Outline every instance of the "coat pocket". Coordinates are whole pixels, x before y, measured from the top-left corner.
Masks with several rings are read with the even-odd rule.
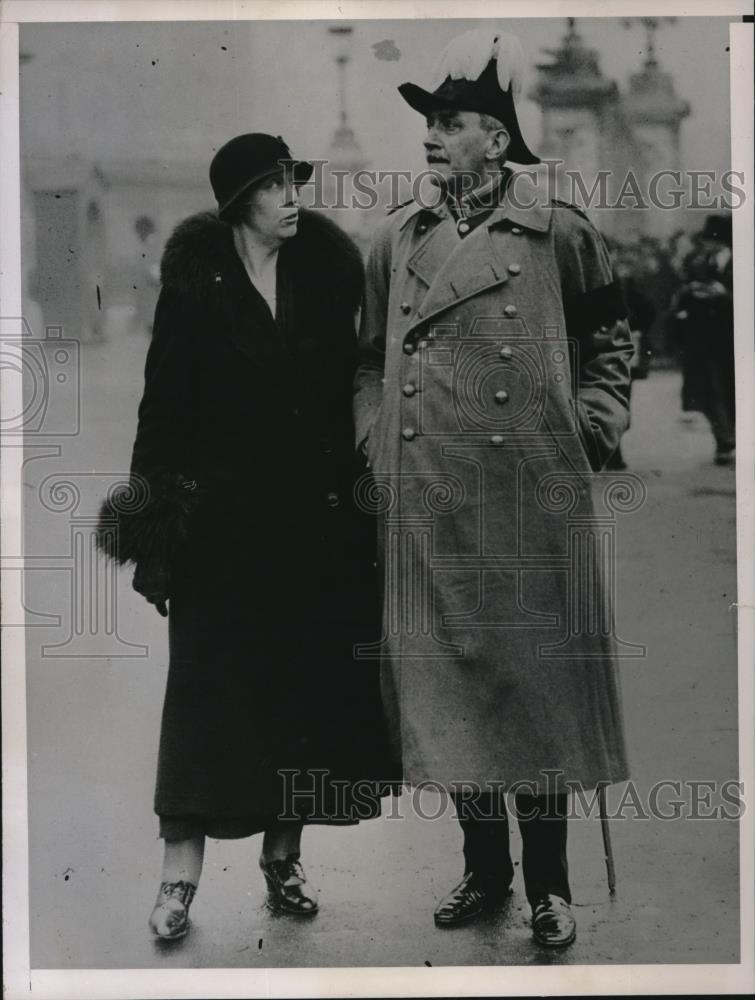
[[[363,443],[363,450],[372,469],[376,469],[382,449],[382,420],[384,412],[384,405],[381,404],[367,436]]]
[[[596,472],[601,470],[604,464],[597,438],[591,424],[589,412],[585,404],[579,398],[576,402],[577,425],[579,437],[592,471]]]

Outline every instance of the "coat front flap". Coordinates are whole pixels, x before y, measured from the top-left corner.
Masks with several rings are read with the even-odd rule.
[[[440,223],[430,236],[408,261],[408,267],[430,287],[416,311],[417,322],[424,322],[429,318],[465,300],[491,288],[504,283],[507,279],[506,271],[499,260],[487,225],[481,225],[462,241],[455,231],[452,221],[448,219]]]

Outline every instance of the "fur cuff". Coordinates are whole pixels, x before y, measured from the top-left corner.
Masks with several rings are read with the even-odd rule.
[[[97,548],[121,565],[140,563],[170,569],[188,542],[191,517],[197,507],[200,497],[196,481],[186,481],[183,476],[169,473],[148,480],[132,472],[128,482],[119,484],[110,491],[100,507],[96,536]]]

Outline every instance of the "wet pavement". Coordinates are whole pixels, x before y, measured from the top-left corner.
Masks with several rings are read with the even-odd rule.
[[[204,877],[192,909],[193,929],[185,941],[162,947],[149,938],[146,922],[157,889],[161,852],[151,800],[167,649],[166,623],[134,594],[124,573],[118,591],[117,642],[147,645],[150,656],[103,656],[102,634],[70,640],[70,616],[28,631],[29,762],[32,968],[407,966],[729,962],[739,959],[737,824],[721,819],[624,819],[611,822],[619,890],[609,898],[598,819],[572,820],[569,838],[570,871],[579,931],[576,943],[564,952],[548,952],[533,944],[520,876],[513,896],[501,909],[458,929],[436,929],[431,916],[436,903],[456,882],[462,871],[460,830],[448,813],[435,821],[419,819],[407,794],[396,805],[405,818],[386,816],[355,829],[310,828],[303,837],[303,861],[321,896],[321,912],[311,919],[280,916],[268,911],[257,862],[260,838],[208,843]],[[633,427],[625,438],[625,458],[648,487],[644,507],[618,520],[617,632],[623,640],[647,645],[646,658],[624,661],[621,675],[633,777],[642,799],[659,780],[723,782],[737,778],[736,622],[730,606],[736,599],[734,472],[712,465],[713,440],[702,417],[680,418],[678,374],[661,372],[634,386]],[[82,485],[81,510],[90,510],[103,485],[99,475],[128,467],[145,343],[135,334],[105,345],[84,348],[82,433],[64,442],[61,456],[29,455],[26,471],[30,552],[60,555],[61,561],[28,575],[27,604],[37,615],[59,613],[70,604],[72,573],[65,563],[70,528],[59,512],[39,508],[37,487],[52,473],[74,473]],[[520,840],[512,830],[512,856],[519,862]],[[620,801],[624,785],[609,792],[609,805]]]

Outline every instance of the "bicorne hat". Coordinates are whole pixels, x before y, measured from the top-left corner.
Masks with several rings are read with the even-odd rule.
[[[473,111],[492,116],[501,122],[509,133],[510,141],[506,158],[521,164],[535,164],[541,162],[528,148],[522,136],[514,103],[521,90],[523,55],[518,37],[490,29],[477,29],[464,33],[453,40],[441,55],[435,75],[436,90],[428,91],[413,83],[404,83],[398,88],[401,95],[412,108],[425,116],[440,110]]]
[[[212,160],[209,171],[210,180],[217,203],[220,218],[247,193],[255,183],[282,170],[290,171],[296,183],[304,183],[310,178],[314,168],[311,163],[293,159],[290,150],[282,138],[262,133],[246,133],[233,138],[219,149]]]

